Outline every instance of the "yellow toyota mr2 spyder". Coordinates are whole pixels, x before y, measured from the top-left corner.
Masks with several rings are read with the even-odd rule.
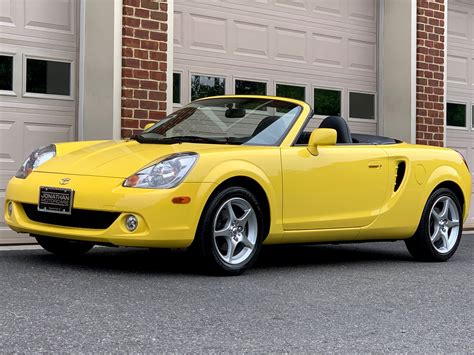
[[[31,234],[45,250],[56,254],[75,255],[86,252],[96,245],[168,248],[191,248],[211,271],[224,274],[240,274],[257,259],[261,244],[381,241],[404,239],[409,251],[417,260],[444,261],[454,254],[460,242],[463,223],[468,214],[471,192],[471,177],[467,165],[460,154],[450,149],[413,145],[389,138],[351,133],[344,119],[334,116],[326,117],[317,129],[311,130],[312,108],[306,103],[291,99],[260,96],[222,96],[195,101],[144,130],[141,134],[124,141],[90,141],[53,144],[34,150],[8,185],[5,204],[5,220],[14,231]]]

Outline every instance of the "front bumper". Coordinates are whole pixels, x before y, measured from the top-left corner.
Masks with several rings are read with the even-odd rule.
[[[210,183],[183,183],[173,189],[152,189],[126,188],[122,186],[123,178],[68,175],[63,174],[34,172],[26,179],[11,178],[7,188],[5,202],[5,221],[10,228],[17,232],[43,235],[47,236],[111,244],[121,246],[154,247],[165,247],[176,248],[189,246],[194,238],[201,213],[214,185]],[[42,223],[29,219],[22,204],[37,204],[39,199],[39,190],[41,186],[56,187],[66,187],[74,190],[74,197],[73,208],[79,210],[109,212],[118,212],[118,216],[106,229],[97,229],[63,226],[50,223]],[[128,231],[125,225],[125,218],[131,214],[135,215],[138,220],[138,228],[132,232]],[[180,196],[189,196],[192,201],[187,204],[174,204],[171,199]],[[59,180],[65,177],[71,178],[70,183],[66,186],[60,186]],[[12,212],[10,216],[7,206],[12,202]]]

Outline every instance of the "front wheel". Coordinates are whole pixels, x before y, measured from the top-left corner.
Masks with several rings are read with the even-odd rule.
[[[450,189],[442,188],[435,191],[429,198],[424,210],[420,224],[414,236],[405,241],[407,248],[414,258],[423,261],[445,261],[453,256],[460,242],[462,233],[462,209],[458,198]]]
[[[69,240],[58,238],[36,235],[34,235],[38,243],[42,248],[51,253],[61,256],[65,256],[69,257],[78,256],[84,254],[93,248],[94,244],[86,242]]]
[[[194,246],[210,271],[214,273],[228,275],[237,275],[242,273],[254,263],[258,255],[262,242],[264,217],[259,202],[249,190],[241,187],[228,187],[223,190],[213,197],[203,213],[197,233]]]

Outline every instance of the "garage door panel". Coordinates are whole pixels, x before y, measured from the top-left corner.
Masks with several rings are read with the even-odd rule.
[[[29,29],[74,34],[74,0],[65,0],[61,1],[53,0],[25,0],[25,28]]]
[[[19,241],[18,237],[7,228],[3,220],[4,200],[6,185],[30,152],[39,146],[60,141],[69,141],[75,139],[76,121],[76,100],[75,102],[77,43],[77,18],[78,0],[0,0],[0,46],[2,54],[13,56],[12,91],[0,93],[0,243]],[[34,81],[29,81],[30,92],[26,92],[26,72],[37,73]],[[71,63],[67,70],[57,70],[58,66],[64,69],[65,65],[50,62]],[[28,63],[27,58],[37,60]]]
[[[313,89],[317,87],[341,91],[341,114],[348,118],[349,90],[376,93],[376,0],[309,1],[275,0],[267,4],[263,2],[230,0],[207,2],[179,0],[175,2],[174,70],[182,75],[181,105],[190,101],[190,91],[189,82],[192,75],[219,76],[225,79],[226,94],[234,93],[235,80],[248,80],[266,83],[267,95],[276,94],[276,84],[305,87],[305,100],[313,104]],[[376,133],[376,119],[370,119],[365,122],[348,121],[353,130],[366,133]]]
[[[455,129],[447,127],[447,145],[460,151],[465,157],[474,173],[474,119],[473,115],[474,95],[474,3],[465,1],[451,0],[448,3],[448,38],[447,69],[448,73],[447,82],[447,101],[453,103],[460,103],[466,105],[466,124],[465,128]],[[468,226],[474,227],[474,203],[467,223]]]
[[[289,61],[297,63],[303,63],[307,62],[307,39],[306,32],[292,29],[282,28],[277,27],[275,30],[275,59],[283,61]]]
[[[15,26],[15,18],[16,20],[15,13],[15,0],[4,0],[0,1],[0,26]]]

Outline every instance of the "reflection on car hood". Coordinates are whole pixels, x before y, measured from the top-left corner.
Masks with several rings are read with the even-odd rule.
[[[107,141],[61,155],[59,150],[59,156],[56,157],[37,168],[36,171],[41,172],[61,173],[75,175],[83,175],[126,178],[151,163],[175,153],[192,151],[198,153],[209,150],[220,150],[232,148],[231,146],[220,145],[200,144],[185,143],[179,144],[141,144],[135,141]]]

